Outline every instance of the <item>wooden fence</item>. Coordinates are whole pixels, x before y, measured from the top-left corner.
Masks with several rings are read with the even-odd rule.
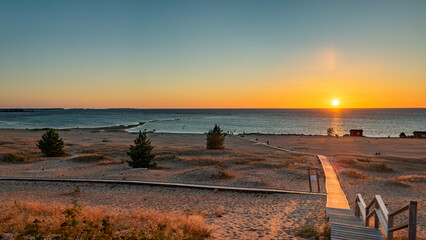
[[[366,226],[369,226],[369,222],[370,218],[374,217],[374,227],[378,228],[380,223],[382,227],[387,240],[393,240],[393,232],[406,228],[408,228],[408,240],[416,240],[417,202],[411,201],[406,205],[391,213],[387,209],[380,195],[376,195],[369,205],[366,205],[361,195],[362,194],[358,194],[355,202],[355,215],[359,217],[361,215],[363,219]],[[394,226],[394,217],[399,214],[404,212],[408,210],[408,221],[398,225]]]

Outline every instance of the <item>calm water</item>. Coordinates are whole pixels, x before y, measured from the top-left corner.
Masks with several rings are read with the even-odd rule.
[[[362,128],[365,135],[378,137],[397,136],[402,132],[409,134],[417,130],[426,131],[426,108],[421,109],[160,109],[154,110],[132,109],[105,109],[101,110],[89,109],[49,110],[34,110],[34,112],[22,112],[10,113],[0,112],[0,128],[59,128],[82,127],[95,127],[132,124],[140,122],[148,122],[144,125],[127,131],[134,132],[141,130],[154,131],[164,133],[204,133],[215,124],[219,124],[225,132],[229,131],[236,134],[241,133],[307,134],[318,135],[325,135],[327,127],[333,127],[339,135],[347,134],[351,128]]]

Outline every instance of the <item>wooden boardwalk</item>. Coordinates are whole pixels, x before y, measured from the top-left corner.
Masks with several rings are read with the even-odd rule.
[[[352,239],[357,240],[380,240],[384,239],[380,229],[366,227],[362,219],[354,215],[354,213],[350,208],[346,196],[341,188],[337,175],[333,167],[326,157],[318,154],[318,158],[319,158],[323,167],[326,179],[327,201],[326,210],[326,214],[329,219],[331,230],[331,239],[334,240],[346,239],[348,240]]]
[[[217,185],[211,185],[197,184],[185,183],[163,182],[148,181],[128,180],[99,179],[84,179],[76,178],[72,179],[60,178],[30,178],[20,177],[22,178],[14,177],[0,177],[0,181],[22,181],[45,182],[62,182],[85,183],[96,183],[119,184],[144,185],[157,186],[172,187],[193,188],[202,189],[221,190],[232,191],[247,192],[266,193],[295,194],[316,195],[325,196],[325,193],[319,193],[303,191],[289,190],[282,189],[262,188],[240,187]]]

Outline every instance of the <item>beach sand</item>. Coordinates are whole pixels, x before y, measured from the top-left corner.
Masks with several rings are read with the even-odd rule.
[[[377,194],[381,195],[390,212],[411,200],[418,202],[418,238],[426,237],[425,226],[426,217],[424,213],[426,182],[426,139],[367,138],[345,137],[256,135],[226,137],[225,150],[205,150],[205,136],[184,134],[149,134],[157,156],[157,169],[130,169],[125,162],[128,158],[126,152],[136,135],[120,131],[78,130],[59,131],[66,143],[67,156],[59,158],[44,158],[34,144],[43,132],[22,130],[0,130],[0,154],[11,153],[20,151],[33,157],[33,163],[18,164],[0,163],[0,176],[28,177],[88,178],[162,181],[237,186],[275,188],[308,191],[307,171],[309,167],[321,167],[317,158],[307,154],[321,154],[327,156],[338,172],[342,187],[352,208],[357,193],[361,193],[367,203]],[[300,227],[309,224],[319,228],[324,225],[325,196],[285,194],[262,194],[147,186],[128,186],[109,184],[77,184],[82,188],[82,204],[129,208],[129,203],[161,211],[181,211],[205,216],[207,223],[213,227],[213,237],[217,239],[239,238],[244,239],[280,239],[296,238],[294,234]],[[9,200],[26,198],[47,201],[69,202],[68,198],[62,193],[72,191],[76,184],[62,183],[1,182],[1,197]],[[306,154],[279,151],[251,141],[257,139],[261,142]],[[320,172],[320,191],[324,192],[324,175]],[[100,160],[92,156],[104,156]],[[380,151],[380,157],[373,154]]]
[[[326,155],[337,171],[342,188],[347,197],[352,209],[354,209],[354,203],[357,194],[361,193],[366,203],[369,204],[375,195],[380,195],[391,213],[413,200],[418,202],[417,235],[419,239],[426,239],[426,215],[424,210],[426,206],[426,139],[400,138],[338,137],[340,138],[321,136],[265,136],[246,136],[250,139],[258,138],[261,143],[268,141],[272,145],[278,146],[295,151]],[[396,224],[408,218],[403,214],[396,220]],[[406,235],[406,230],[402,230],[397,234],[401,236]],[[380,151],[380,155],[374,154]]]
[[[271,149],[248,141],[242,137],[234,136],[227,137],[225,143],[226,150],[205,150],[205,135],[165,134],[149,134],[157,156],[156,169],[132,169],[124,162],[128,159],[126,151],[137,135],[118,131],[81,130],[59,131],[65,142],[68,156],[57,158],[44,158],[34,144],[44,131],[10,130],[0,130],[0,154],[20,152],[32,156],[31,163],[16,164],[8,163],[0,163],[0,177],[8,177],[90,178],[161,181],[236,186],[276,188],[290,190],[309,191],[309,184],[307,178],[307,168],[321,166],[317,158],[313,156],[288,153]],[[69,194],[77,185],[81,190],[81,204],[86,205],[128,209],[134,206],[166,212],[180,211],[189,214],[199,214],[205,217],[206,223],[213,228],[212,235],[214,239],[228,239],[232,238],[247,239],[300,239],[294,235],[301,226],[312,225],[319,229],[325,224],[324,213],[326,196],[287,194],[265,194],[149,186],[133,186],[113,184],[93,184],[15,182],[0,181],[0,197],[5,200],[54,201],[69,204],[70,198]],[[321,192],[325,192],[323,175],[320,171]]]

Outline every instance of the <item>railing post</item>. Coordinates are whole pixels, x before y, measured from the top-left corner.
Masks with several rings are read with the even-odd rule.
[[[393,226],[394,222],[394,216],[389,216],[388,219],[388,225],[387,240],[393,240],[393,232],[389,231],[389,228],[390,230]]]
[[[369,214],[369,210],[368,205],[365,210],[365,215],[366,217],[365,222],[365,226],[369,227],[369,219],[367,217]]]
[[[309,184],[310,192],[312,192],[312,187],[311,180],[310,169],[308,169],[308,176]]]
[[[354,204],[355,208],[355,212],[354,210],[355,216],[359,217],[360,215],[360,209],[358,205],[358,197],[355,201],[355,206]]]
[[[318,169],[316,169],[317,184],[318,192],[319,194],[320,190],[320,186],[319,179]]]
[[[375,211],[374,218],[374,228],[379,228],[379,220],[377,212],[377,209],[379,209],[379,204],[377,200],[376,201],[374,207],[375,208],[374,211]]]
[[[417,202],[413,201],[410,201],[409,208],[409,212],[408,231],[408,239],[411,240],[415,240],[416,238],[416,229],[417,207]]]

